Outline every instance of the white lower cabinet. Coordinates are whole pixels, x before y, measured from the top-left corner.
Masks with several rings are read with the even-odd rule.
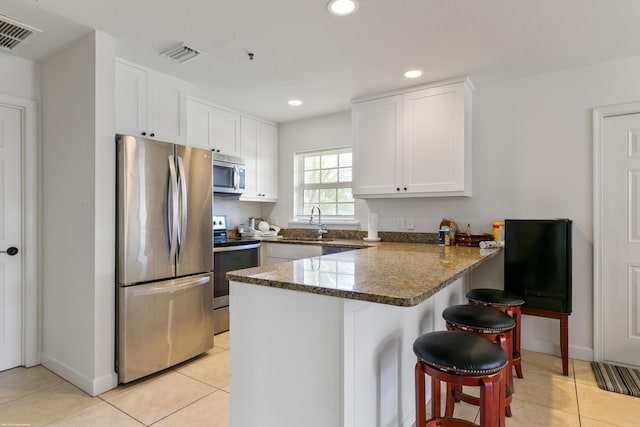
[[[304,426],[341,426],[348,427],[397,426],[409,427],[415,424],[415,390],[414,367],[417,360],[411,346],[415,339],[425,333],[446,329],[441,313],[447,306],[466,303],[465,294],[469,288],[466,274],[415,307],[404,307],[354,300],[232,281],[230,287],[232,333],[230,337],[230,386],[235,400],[230,409],[230,426],[250,426],[257,418],[264,426],[294,426],[305,420]],[[314,385],[300,392],[300,382]],[[430,388],[426,389],[426,401],[431,398]],[[255,357],[255,348],[261,349],[260,357]]]
[[[471,114],[472,86],[468,78],[380,96],[357,100],[352,103],[353,144],[354,162],[353,195],[358,198],[399,197],[471,196]]]
[[[322,256],[322,247],[318,245],[293,244],[272,242],[266,243],[263,240],[261,247],[261,252],[263,255],[261,265],[267,265],[274,264],[318,256]]]

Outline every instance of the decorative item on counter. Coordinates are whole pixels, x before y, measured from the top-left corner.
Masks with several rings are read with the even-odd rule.
[[[378,213],[370,212],[368,216],[368,236],[363,238],[363,240],[372,242],[376,242],[382,240],[378,236]]]
[[[278,235],[280,228],[276,226],[269,224],[261,218],[250,217],[246,224],[240,224],[238,227],[238,231],[241,235],[243,237],[259,238],[260,237],[273,237]]]
[[[443,218],[440,223],[439,232],[439,244],[446,245],[446,239],[444,235],[444,230],[448,229],[448,245],[455,245],[455,236],[458,229],[457,224],[453,221]]]
[[[473,234],[471,228],[470,224],[467,224],[467,228],[466,233],[457,233],[455,239],[456,237],[456,244],[459,246],[479,246],[480,242],[485,241],[492,240],[494,235],[485,233]]]
[[[480,241],[478,246],[482,249],[487,249],[503,247],[504,246],[504,242],[500,241],[496,241],[491,240],[487,241]]]
[[[450,233],[450,245],[452,245],[452,246],[456,244],[455,236],[458,230],[458,228],[457,224],[453,221],[449,221]]]
[[[496,221],[495,223],[494,221],[492,226],[493,230],[494,241],[499,242],[504,242],[505,238],[504,232],[505,222],[503,221]]]
[[[439,244],[442,245],[449,246],[450,244],[450,227],[448,226],[441,226],[439,232]]]

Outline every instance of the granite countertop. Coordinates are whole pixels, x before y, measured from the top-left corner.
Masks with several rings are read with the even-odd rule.
[[[477,247],[443,246],[422,243],[370,242],[343,240],[313,241],[298,240],[283,240],[282,243],[306,244],[317,244],[327,246],[351,246],[363,249],[229,272],[226,276],[229,280],[271,287],[398,306],[415,306],[497,254],[501,249],[481,249]]]

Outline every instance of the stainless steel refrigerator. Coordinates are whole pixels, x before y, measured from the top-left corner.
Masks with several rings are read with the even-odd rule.
[[[117,135],[117,259],[117,369],[119,382],[126,383],[174,365],[209,350],[213,345],[213,330],[212,173],[211,152],[204,150],[131,136]]]

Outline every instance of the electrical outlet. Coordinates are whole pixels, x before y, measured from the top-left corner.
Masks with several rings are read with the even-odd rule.
[[[413,218],[407,218],[406,222],[406,226],[407,230],[414,230],[415,228],[415,222]]]
[[[401,217],[398,217],[397,220],[397,229],[404,229],[405,227],[405,218]]]

